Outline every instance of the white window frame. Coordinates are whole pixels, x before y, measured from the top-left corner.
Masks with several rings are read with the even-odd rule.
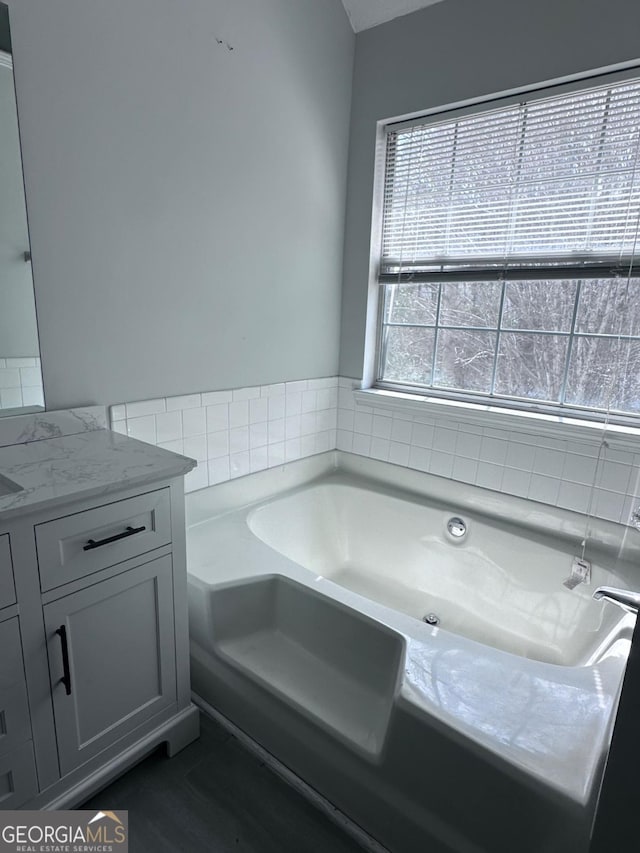
[[[387,133],[389,129],[402,129],[427,123],[430,118],[436,123],[446,118],[452,120],[521,102],[524,96],[530,101],[537,100],[640,77],[640,65],[635,61],[609,68],[517,89],[481,98],[434,108],[406,117],[398,117],[378,123],[377,130],[369,288],[363,390],[355,394],[359,402],[383,408],[401,408],[412,412],[454,417],[486,425],[488,417],[495,423],[522,429],[552,430],[562,423],[573,428],[575,436],[594,435],[592,431],[610,423],[619,434],[640,435],[640,415],[611,413],[580,407],[549,405],[524,398],[487,397],[462,391],[418,386],[381,380],[382,337],[384,322],[384,287],[380,276]]]

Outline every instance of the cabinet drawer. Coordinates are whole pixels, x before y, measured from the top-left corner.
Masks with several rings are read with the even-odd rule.
[[[0,623],[0,756],[4,755],[22,743],[31,738],[31,730],[23,664],[23,660],[18,617]],[[3,785],[0,780],[0,793]]]
[[[32,743],[30,741],[10,753],[0,757],[0,810],[16,809],[37,795],[37,781]]]
[[[170,490],[166,488],[85,511],[35,526],[41,587],[42,591],[47,591],[170,543],[171,539],[170,514]]]
[[[0,536],[0,608],[14,604],[16,600],[13,575],[12,562],[9,541],[9,534]]]

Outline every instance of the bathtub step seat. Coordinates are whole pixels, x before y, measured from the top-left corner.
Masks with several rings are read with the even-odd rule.
[[[271,576],[222,590],[215,596],[212,616],[216,629],[217,654],[253,680],[371,761],[378,761],[382,753],[399,679],[403,648],[402,638],[382,625],[283,576]]]

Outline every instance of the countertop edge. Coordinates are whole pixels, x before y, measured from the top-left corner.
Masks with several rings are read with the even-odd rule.
[[[0,498],[0,524],[36,514],[59,506],[64,507],[101,497],[109,498],[116,493],[126,491],[185,476],[198,465],[196,460],[166,451],[168,458],[165,464],[156,463],[155,467],[147,472],[141,472],[125,478],[121,477],[110,482],[78,482],[73,490],[59,495],[44,494],[41,498],[34,494],[32,500],[2,508],[2,498]]]

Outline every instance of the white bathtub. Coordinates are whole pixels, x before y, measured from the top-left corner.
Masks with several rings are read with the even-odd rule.
[[[622,612],[592,600],[590,587],[580,586],[571,592],[560,582],[569,575],[576,544],[533,535],[528,531],[479,522],[457,512],[467,524],[467,533],[461,541],[451,537],[446,528],[453,511],[334,480],[311,486],[253,509],[246,518],[250,530],[268,546],[316,575],[415,618],[436,614],[443,629],[521,656],[560,665],[582,665],[599,660],[618,635]],[[593,567],[593,583],[611,585],[616,581],[602,566]]]
[[[229,486],[226,506],[223,489],[197,493],[189,498],[188,553],[193,683],[196,694],[233,721],[391,850],[505,853],[580,853],[585,852],[633,622],[614,607],[590,599],[595,584],[630,584],[606,566],[636,571],[613,557],[614,526],[605,524],[598,536],[601,548],[592,568],[592,586],[569,590],[562,585],[584,530],[578,517],[475,489],[406,471],[407,492],[396,489],[397,468],[342,454],[327,454],[324,460],[306,461]],[[446,530],[453,515],[466,522],[467,536],[455,541]],[[440,618],[436,628],[421,621],[429,613]],[[291,489],[240,507],[283,486]]]

